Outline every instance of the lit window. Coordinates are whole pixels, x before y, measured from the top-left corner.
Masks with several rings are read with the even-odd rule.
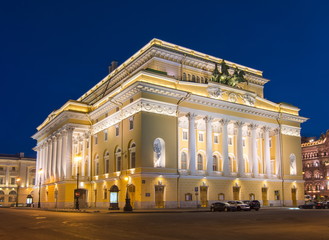
[[[280,191],[279,190],[275,190],[274,193],[275,197],[275,200],[280,200]]]
[[[214,143],[217,144],[219,143],[219,138],[218,134],[215,134],[214,137]]]
[[[121,149],[118,148],[115,154],[116,158],[116,171],[120,171],[121,169]]]
[[[218,159],[216,155],[213,155],[213,171],[218,171]]]
[[[204,141],[204,133],[203,132],[199,132],[199,136],[198,134],[199,138],[199,141],[202,142]]]
[[[198,154],[197,157],[197,170],[203,170],[203,158],[201,154]]]
[[[184,152],[182,152],[181,155],[181,169],[187,169],[187,154]]]
[[[134,126],[133,118],[130,118],[129,121],[129,130],[133,130]]]
[[[187,130],[183,130],[183,138],[182,136],[183,140],[188,140],[188,134]]]

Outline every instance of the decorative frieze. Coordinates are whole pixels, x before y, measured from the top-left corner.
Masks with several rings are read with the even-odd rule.
[[[300,137],[300,133],[301,129],[299,127],[295,127],[284,125],[282,125],[281,128],[281,133],[284,135],[293,136]]]

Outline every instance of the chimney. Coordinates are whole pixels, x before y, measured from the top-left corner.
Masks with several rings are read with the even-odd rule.
[[[109,73],[110,73],[116,69],[118,65],[118,62],[116,61],[112,61],[110,66],[109,67]]]

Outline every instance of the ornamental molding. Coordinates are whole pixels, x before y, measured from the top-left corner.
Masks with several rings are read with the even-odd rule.
[[[141,111],[159,114],[170,116],[175,116],[176,118],[177,107],[175,104],[171,104],[153,100],[141,98],[125,107],[120,111],[113,114],[93,125],[92,129],[91,134],[95,134],[108,128],[118,123],[124,119],[128,118]]]
[[[290,126],[286,125],[281,125],[281,133],[284,135],[293,136],[300,137],[301,128],[297,127]]]
[[[84,113],[81,113],[69,111],[63,111],[53,119],[45,126],[31,137],[36,140],[45,135],[53,133],[61,124],[67,120],[78,120],[89,121],[88,115]]]

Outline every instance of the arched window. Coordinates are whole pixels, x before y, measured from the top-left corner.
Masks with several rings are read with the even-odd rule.
[[[250,201],[255,200],[255,194],[251,193],[249,195],[249,200],[252,200]]]
[[[131,143],[131,144],[129,148],[129,168],[135,168],[136,166],[136,145],[135,143]]]
[[[0,202],[4,202],[5,196],[5,195],[4,191],[0,190]]]
[[[192,82],[195,82],[196,80],[196,79],[195,75],[192,75]]]
[[[191,75],[189,73],[187,76],[187,80],[190,81],[191,81]]]
[[[96,176],[100,174],[99,158],[99,157],[100,156],[96,155],[95,160],[95,174]]]
[[[115,153],[116,164],[115,169],[117,171],[121,171],[121,157],[122,159],[121,153],[121,149],[117,147]]]
[[[235,157],[232,155],[230,155],[229,158],[229,162],[231,166],[231,172],[237,172],[237,163]]]
[[[205,78],[201,77],[201,83],[204,83],[204,79]]]
[[[183,75],[182,80],[184,81],[188,80],[186,78],[186,73],[183,73]]]
[[[187,154],[184,152],[182,152],[181,155],[181,164],[180,168],[183,169],[187,169]]]
[[[109,173],[109,166],[110,164],[109,153],[107,150],[104,155],[104,171],[105,173]]]
[[[199,153],[197,156],[197,170],[203,170],[203,158],[201,154]]]
[[[198,75],[196,78],[196,82],[199,83],[200,83],[200,77]]]
[[[9,194],[9,200],[7,201],[12,202],[16,202],[16,199],[17,195],[16,191],[10,191]]]
[[[218,171],[218,157],[215,155],[213,155],[213,171]]]
[[[165,146],[165,141],[161,138],[156,138],[153,143],[153,147],[154,155],[153,154],[154,166],[155,168],[160,167],[165,167],[165,155],[166,151]]]

